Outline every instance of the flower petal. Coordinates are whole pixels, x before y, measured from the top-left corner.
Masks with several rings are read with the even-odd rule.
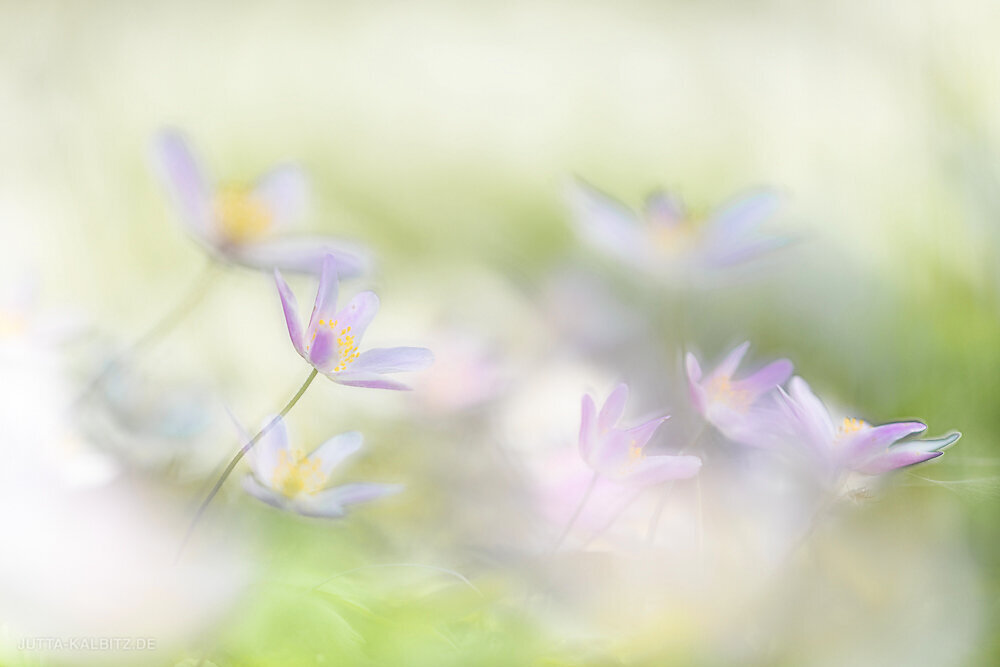
[[[927,426],[919,421],[891,423],[873,427],[864,428],[839,443],[840,457],[842,464],[850,468],[862,465],[870,459],[880,454],[892,444],[912,434],[922,432]]]
[[[275,470],[279,460],[279,453],[289,448],[289,439],[287,429],[283,420],[276,415],[271,415],[262,422],[261,429],[267,429],[255,446],[250,451],[252,469],[257,479],[265,485],[269,485],[273,479]],[[245,446],[249,440],[241,442],[241,446]],[[277,418],[274,424],[270,425]]]
[[[319,326],[315,331],[311,342],[307,344],[308,359],[312,365],[318,369],[325,370],[330,369],[332,363],[335,359],[336,343],[336,335],[330,328],[323,326]]]
[[[334,314],[338,297],[339,285],[336,260],[333,255],[328,254],[324,257],[320,273],[318,289],[308,327],[310,335],[315,332],[320,320],[328,320]]]
[[[325,475],[329,475],[333,470],[337,466],[347,458],[361,449],[364,440],[360,432],[350,431],[338,435],[328,440],[321,445],[310,455],[310,459],[320,461],[320,469]]]
[[[732,350],[715,369],[712,374],[712,377],[730,377],[734,374],[748,350],[750,345],[748,340]]]
[[[688,381],[690,399],[697,412],[703,416],[705,415],[707,406],[707,395],[700,383],[702,376],[702,371],[697,359],[690,351],[685,358]]]
[[[285,509],[287,502],[286,498],[280,494],[264,486],[251,475],[245,475],[240,482],[245,491],[259,500],[279,509]]]
[[[302,496],[296,499],[295,504],[296,511],[307,516],[336,518],[344,515],[348,506],[366,502],[401,492],[406,487],[398,484],[387,484],[360,482],[335,487],[307,496]]]
[[[336,261],[338,277],[342,280],[353,278],[368,272],[372,264],[370,252],[362,246],[324,237],[282,236],[256,242],[248,242],[227,248],[227,257],[236,262],[252,268],[263,269],[279,268],[283,271],[319,275],[325,255],[333,255]]]
[[[366,330],[378,311],[379,307],[379,300],[375,292],[367,291],[355,295],[348,304],[335,315],[338,330],[350,327],[356,344],[360,342]]]
[[[891,449],[884,454],[875,457],[857,468],[858,472],[869,475],[880,475],[901,468],[924,462],[941,456],[945,452],[935,451],[930,452],[911,450],[894,451]]]
[[[835,431],[829,412],[820,400],[812,391],[808,384],[800,377],[796,376],[789,381],[789,395],[798,407],[800,417],[803,426],[813,440],[817,442],[830,443],[834,437]]]
[[[215,237],[210,210],[211,186],[203,174],[200,164],[183,135],[176,130],[168,129],[157,133],[153,140],[153,160],[156,172],[167,190],[168,195],[178,210],[181,220],[189,230],[202,239],[210,240]]]
[[[599,250],[612,254],[630,262],[644,253],[644,232],[635,213],[616,200],[581,182],[570,183],[567,195],[568,202],[577,231],[583,239]]]
[[[349,371],[336,373],[325,373],[331,380],[342,385],[367,388],[407,391],[411,390],[410,386],[384,375],[373,373],[364,373]]]
[[[605,431],[609,430],[615,426],[624,414],[625,404],[629,394],[629,387],[624,383],[620,383],[612,392],[608,397],[602,407],[598,416],[597,424],[600,431]]]
[[[647,198],[644,210],[647,221],[653,224],[669,227],[674,227],[683,222],[685,215],[685,208],[678,198],[666,192],[659,191],[652,194]]]
[[[711,237],[721,239],[738,239],[751,233],[776,211],[780,203],[780,197],[776,191],[764,189],[742,195],[723,206],[714,213],[708,223],[706,231]]]
[[[736,388],[750,392],[754,398],[786,382],[793,372],[793,364],[787,359],[781,359],[767,365],[749,376],[734,383]]]
[[[306,176],[297,165],[281,165],[264,174],[254,186],[253,195],[267,206],[272,216],[272,224],[277,228],[292,225],[304,216],[309,202],[309,185]]]
[[[659,455],[645,457],[623,476],[617,480],[621,483],[643,486],[655,485],[666,481],[691,478],[698,473],[702,465],[702,460],[698,456],[684,455]]]
[[[434,360],[434,355],[429,349],[418,347],[395,347],[393,348],[373,348],[361,354],[350,366],[350,372],[383,374],[389,373],[419,371],[431,365]]]
[[[661,424],[671,417],[664,415],[647,421],[641,424],[626,430],[625,432],[631,440],[631,446],[643,448],[654,434]]]
[[[597,442],[597,430],[596,407],[594,400],[589,394],[585,394],[582,399],[581,404],[581,422],[578,440],[579,451],[584,461],[591,464]]]
[[[275,269],[274,275],[285,318],[286,324],[292,344],[300,355],[306,356],[303,333],[298,308],[297,301],[294,294],[279,271]]]

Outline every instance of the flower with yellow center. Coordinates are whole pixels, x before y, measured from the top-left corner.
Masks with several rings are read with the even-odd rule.
[[[243,486],[247,492],[270,505],[308,516],[342,517],[348,506],[398,492],[403,488],[399,485],[368,483],[355,483],[332,487],[328,486],[331,472],[347,458],[359,451],[362,445],[362,436],[356,432],[347,432],[331,438],[308,455],[296,447],[291,447],[289,437],[283,421],[279,419],[249,454],[252,472],[243,479]]]
[[[224,238],[227,242],[238,244],[254,241],[266,236],[270,231],[274,221],[274,214],[267,202],[248,188],[234,187],[227,187],[219,190],[213,201],[213,213]]]

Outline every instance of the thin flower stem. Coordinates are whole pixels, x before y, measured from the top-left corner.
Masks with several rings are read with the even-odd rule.
[[[279,413],[238,450],[224,470],[205,499],[200,505],[193,518],[178,551],[176,559],[178,561],[194,530],[208,506],[220,490],[226,480],[248,451],[285,416],[296,404],[304,394],[318,374],[318,370],[313,368],[309,375],[293,397],[289,400]]]
[[[670,494],[674,486],[675,482],[671,482],[664,490],[651,517],[647,532],[646,543],[651,546],[653,544],[660,520]],[[677,452],[679,455],[694,448],[698,443],[707,428],[707,424],[703,422],[701,426],[694,436],[687,445]]]
[[[595,487],[599,477],[599,475],[595,470],[585,492],[575,510],[552,549],[553,554],[557,551],[563,543],[583,511]]]
[[[101,369],[84,387],[72,404],[76,406],[90,395],[116,369],[128,358],[167,334],[192,312],[208,292],[209,287],[215,279],[218,261],[210,257],[207,264],[174,306],[163,315],[141,335],[111,359],[105,363]]]

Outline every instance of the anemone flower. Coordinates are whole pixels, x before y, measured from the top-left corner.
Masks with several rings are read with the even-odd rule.
[[[759,234],[759,228],[775,211],[779,200],[775,192],[768,190],[755,191],[737,198],[701,221],[690,215],[677,198],[665,192],[656,192],[648,198],[642,211],[637,212],[602,192],[581,182],[573,182],[569,192],[569,203],[577,231],[584,240],[600,251],[629,266],[660,276],[674,276],[694,270],[713,270],[741,264],[788,243],[788,238]]]
[[[365,272],[368,266],[368,253],[359,246],[325,237],[290,236],[284,233],[298,222],[306,211],[309,197],[308,181],[302,171],[294,165],[277,166],[263,175],[251,186],[217,185],[208,176],[183,135],[174,130],[163,130],[156,134],[153,143],[154,165],[178,213],[184,228],[216,257],[229,262],[263,270],[278,268],[288,272],[318,273],[323,256],[330,253],[336,256],[341,278],[353,277]]]
[[[793,364],[787,359],[777,360],[741,379],[734,381],[733,377],[749,347],[749,342],[745,342],[732,350],[710,374],[704,375],[697,359],[691,352],[686,355],[686,369],[691,400],[693,405],[706,421],[714,426],[729,439],[743,444],[754,445],[765,444],[770,422],[774,420],[776,411],[773,404],[764,400],[780,385],[787,381],[793,370]]]
[[[338,288],[338,266],[334,255],[327,255],[323,260],[315,303],[307,327],[303,329],[294,295],[276,268],[275,277],[291,341],[297,352],[318,371],[338,383],[351,386],[400,390],[410,389],[406,385],[390,378],[385,374],[420,370],[432,364],[433,356],[429,349],[416,347],[377,348],[359,352],[362,337],[378,310],[379,300],[373,292],[367,291],[357,295],[341,309],[337,310]]]
[[[243,488],[254,497],[272,506],[306,516],[336,518],[344,516],[349,506],[373,500],[400,492],[403,485],[361,482],[329,487],[330,474],[346,459],[362,448],[362,435],[357,432],[342,433],[330,439],[308,454],[292,446],[284,422],[278,418],[250,454],[251,473],[243,478]],[[269,423],[275,418],[270,418],[264,423]]]
[[[602,478],[622,484],[645,486],[653,485],[670,480],[690,478],[697,474],[701,466],[700,458],[688,455],[658,455],[648,456],[642,451],[660,425],[670,417],[666,416],[657,417],[630,428],[622,428],[618,424],[623,415],[629,392],[628,386],[622,383],[615,388],[598,412],[594,399],[588,394],[582,398],[582,413],[579,441],[580,453],[586,463]]]
[[[872,476],[880,475],[901,468],[925,462],[943,455],[943,449],[957,441],[961,435],[958,431],[936,439],[920,440],[916,439],[904,440],[908,436],[925,431],[927,425],[918,421],[897,422],[874,426],[858,418],[846,417],[837,425],[827,409],[802,378],[796,376],[790,381],[788,393],[780,389],[780,403],[784,410],[790,435],[794,438],[793,443],[805,448],[805,453],[819,464],[820,468],[834,479],[851,472]]]

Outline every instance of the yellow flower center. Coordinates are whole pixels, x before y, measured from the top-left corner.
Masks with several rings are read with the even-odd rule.
[[[635,439],[631,441],[628,453],[628,458],[622,466],[621,470],[621,474],[626,474],[636,467],[645,457],[641,447],[637,447]]]
[[[837,439],[841,439],[858,432],[869,426],[865,421],[859,419],[849,418],[844,418],[837,432]]]
[[[244,188],[223,188],[217,193],[213,205],[213,211],[226,239],[234,243],[242,243],[258,239],[268,233],[273,221],[273,215],[266,203]]]
[[[649,234],[653,245],[662,252],[670,254],[681,254],[693,246],[697,236],[697,231],[695,225],[685,220],[675,225],[651,224]]]
[[[301,494],[312,494],[322,489],[328,477],[320,468],[322,461],[317,457],[306,457],[300,450],[281,450],[279,454],[279,460],[274,472],[271,487],[287,497],[293,498]]]
[[[355,342],[355,336],[353,335],[351,326],[340,328],[336,341],[337,346],[336,353],[337,364],[332,368],[333,372],[340,372],[346,369],[348,365],[357,359],[359,355],[358,346]],[[327,326],[336,332],[338,327],[338,320],[332,320],[328,321],[321,319],[318,324],[321,326]],[[313,341],[315,340],[316,332],[313,333]]]
[[[722,403],[732,408],[745,413],[749,408],[751,401],[751,397],[750,392],[744,389],[738,389],[734,387],[730,377],[721,375],[712,379],[707,389],[710,399],[714,402]]]

